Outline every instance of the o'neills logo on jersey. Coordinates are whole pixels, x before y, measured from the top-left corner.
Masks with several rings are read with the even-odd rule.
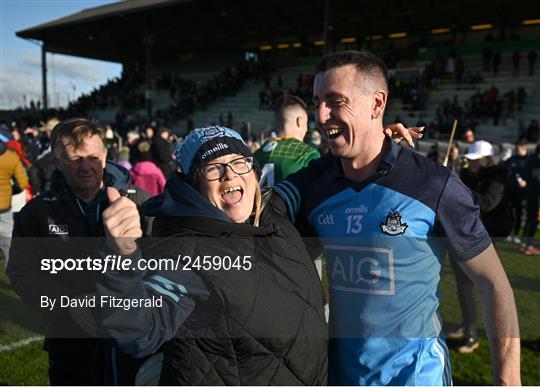
[[[68,234],[68,226],[67,224],[61,225],[49,224],[49,234],[52,235],[64,235]]]
[[[207,157],[215,153],[223,150],[227,150],[229,148],[227,144],[222,143],[218,143],[217,145],[203,153],[201,157],[203,160]]]
[[[381,223],[381,228],[382,232],[389,235],[393,235],[404,234],[404,233],[408,226],[406,223],[401,223],[401,216],[399,212],[393,212],[395,213],[390,212],[386,219],[386,223]]]
[[[345,211],[346,214],[355,214],[366,213],[369,211],[367,206],[365,204],[361,204],[359,207],[347,208]]]

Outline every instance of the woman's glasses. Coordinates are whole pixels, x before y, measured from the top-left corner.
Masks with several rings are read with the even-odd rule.
[[[254,162],[254,157],[240,157],[242,158],[235,159],[227,163],[210,163],[204,166],[199,169],[202,176],[208,181],[212,181],[220,179],[225,175],[226,167],[228,167],[235,173],[239,175],[247,174],[252,170]]]

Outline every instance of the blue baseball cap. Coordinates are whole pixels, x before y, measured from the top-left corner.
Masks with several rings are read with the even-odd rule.
[[[10,131],[3,127],[0,127],[0,141],[6,143],[13,139],[13,137]]]

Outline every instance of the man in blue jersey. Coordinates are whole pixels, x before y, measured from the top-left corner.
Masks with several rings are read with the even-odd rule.
[[[274,188],[282,198],[292,218],[305,235],[318,236],[327,256],[330,298],[329,384],[352,385],[449,385],[451,381],[448,350],[444,341],[438,310],[438,282],[446,248],[475,284],[480,296],[492,353],[494,384],[520,385],[520,354],[519,331],[512,290],[489,237],[479,219],[479,210],[470,193],[455,174],[422,156],[394,144],[383,132],[383,117],[388,95],[386,66],[370,52],[336,52],[323,58],[317,69],[313,96],[319,128],[328,141],[331,154],[315,161]]]

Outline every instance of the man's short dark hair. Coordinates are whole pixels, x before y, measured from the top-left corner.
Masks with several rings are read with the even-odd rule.
[[[304,100],[299,97],[295,96],[296,95],[286,94],[288,95],[280,96],[276,101],[275,105],[275,109],[276,115],[284,111],[288,108],[292,106],[298,106],[302,108],[308,115],[308,109],[307,105]]]
[[[63,146],[62,138],[68,138],[68,143],[77,149],[84,145],[84,139],[88,136],[98,135],[105,148],[104,137],[105,139],[105,132],[104,128],[95,122],[82,118],[70,118],[72,119],[67,119],[60,122],[53,128],[51,135],[51,151],[54,153],[58,146]]]
[[[357,51],[352,50],[348,51],[341,51],[332,53],[323,57],[316,69],[316,73],[326,72],[331,69],[337,68],[349,65],[354,65],[359,73],[361,73],[369,79],[376,82],[381,82],[381,86],[384,86],[386,92],[388,92],[388,72],[387,67],[383,61],[369,51],[365,50]]]
[[[522,137],[518,139],[515,144],[517,146],[527,146],[528,142],[527,138],[526,137]]]
[[[287,94],[278,98],[275,104],[275,112],[276,126],[279,130],[285,124],[286,120],[291,118],[290,113],[298,114],[299,109],[303,110],[309,117],[309,113],[307,105],[301,98],[291,94]]]

